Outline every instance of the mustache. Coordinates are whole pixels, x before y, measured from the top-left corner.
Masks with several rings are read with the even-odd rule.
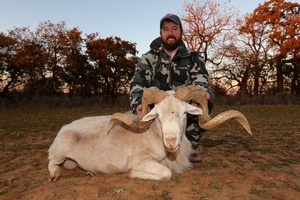
[[[177,38],[173,36],[170,36],[166,38],[168,39],[166,40],[171,39],[177,40]]]

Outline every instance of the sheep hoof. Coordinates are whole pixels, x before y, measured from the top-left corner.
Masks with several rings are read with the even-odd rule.
[[[53,182],[57,181],[60,176],[54,176],[56,177],[49,176],[48,181],[49,182]]]
[[[60,167],[56,165],[53,165],[55,166],[51,166],[53,167],[48,169],[52,169],[50,171],[50,175],[48,179],[49,183],[50,182],[54,181],[53,182],[57,181],[60,176],[61,176],[62,172]]]
[[[85,175],[88,176],[93,176],[91,177],[95,176],[95,173],[91,172],[87,172],[89,171],[85,172]]]

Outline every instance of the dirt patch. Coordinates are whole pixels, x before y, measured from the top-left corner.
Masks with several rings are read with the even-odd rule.
[[[69,117],[78,119],[79,112],[81,116],[93,115],[95,111],[88,110],[84,111],[56,110],[49,113],[28,111],[26,114],[20,111],[1,113],[0,144],[0,199],[144,199],[162,199],[166,200],[177,199],[270,199],[294,200],[299,199],[300,191],[300,130],[299,117],[300,110],[299,106],[278,107],[268,106],[259,107],[237,107],[241,112],[245,113],[252,127],[254,135],[250,137],[237,122],[227,122],[212,130],[205,133],[198,148],[203,158],[203,163],[194,164],[194,168],[183,174],[173,174],[172,180],[164,182],[126,178],[126,173],[116,174],[98,174],[94,177],[86,176],[80,169],[70,170],[64,170],[61,178],[55,183],[48,183],[47,158],[47,151],[53,140],[61,124],[56,121],[58,116],[63,121],[71,121]],[[216,113],[229,109],[229,107],[214,108]],[[42,123],[43,127],[35,127]],[[7,114],[4,118],[2,114]]]

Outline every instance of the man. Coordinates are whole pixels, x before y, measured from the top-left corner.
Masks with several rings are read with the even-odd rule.
[[[209,102],[209,108],[211,112],[214,101],[214,94],[208,87],[209,79],[203,58],[195,51],[191,51],[187,49],[182,39],[182,34],[183,30],[180,18],[176,15],[172,14],[168,14],[160,20],[160,37],[156,38],[150,45],[150,51],[142,55],[135,70],[135,72],[130,82],[130,104],[132,111],[140,117],[141,113],[141,99],[144,89],[154,86],[162,90],[176,90],[181,87],[189,85],[196,85],[206,90],[206,97]],[[198,126],[198,125],[196,116],[188,115],[187,128],[186,133],[187,137],[191,142],[191,146],[194,150],[197,148],[199,141],[205,131]],[[202,160],[199,153],[195,151],[190,158],[191,162],[201,162]],[[193,106],[197,106],[197,102],[191,102]]]

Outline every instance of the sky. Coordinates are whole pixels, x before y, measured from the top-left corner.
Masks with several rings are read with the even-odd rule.
[[[66,22],[66,28],[71,29],[78,27],[83,33],[82,37],[85,38],[85,34],[89,34],[98,32],[103,39],[110,36],[117,36],[124,40],[137,44],[135,48],[139,51],[139,55],[149,50],[149,45],[155,38],[159,36],[159,21],[165,14],[170,13],[179,14],[183,12],[182,8],[185,0],[0,0],[0,32],[6,33],[14,28],[29,27],[30,31],[35,31],[40,22],[44,22],[50,20],[50,22],[55,24],[64,21]],[[227,6],[238,9],[241,14],[251,13],[259,4],[263,4],[265,0],[231,0]],[[229,0],[215,0],[218,3],[223,4]],[[198,0],[200,2],[205,0]]]

